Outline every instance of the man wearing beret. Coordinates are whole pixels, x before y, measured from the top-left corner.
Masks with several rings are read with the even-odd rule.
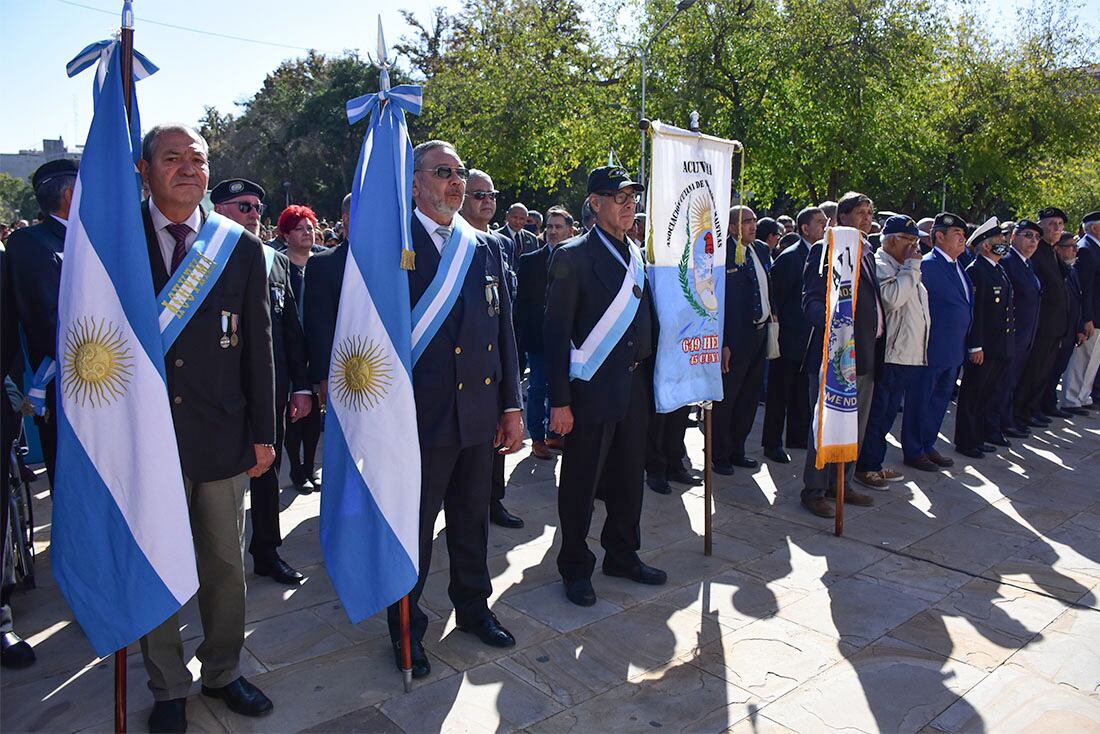
[[[68,214],[78,170],[77,162],[66,159],[59,159],[44,164],[32,174],[32,185],[36,199],[44,216],[40,224],[13,230],[6,244],[7,258],[7,277],[2,287],[10,289],[15,312],[27,342],[27,356],[32,370],[38,371],[42,365],[55,360],[59,289]],[[45,391],[45,412],[35,417],[49,481],[53,484],[57,442],[54,415],[56,395],[53,383],[36,378],[34,386]]]
[[[1094,211],[1085,215],[1082,220],[1083,237],[1077,245],[1077,257],[1073,266],[1082,294],[1082,318],[1084,322],[1083,332],[1087,341],[1074,351],[1062,380],[1062,405],[1064,410],[1080,415],[1087,413],[1087,408],[1096,407],[1092,397],[1093,385],[1100,370],[1100,338],[1095,327],[1100,317],[1100,211]]]
[[[298,314],[299,310],[289,277],[290,265],[286,255],[264,244],[264,253],[270,299],[275,386],[276,450],[274,463],[261,475],[250,480],[252,536],[248,549],[253,558],[254,572],[282,584],[298,585],[304,577],[279,556],[277,549],[281,544],[279,517],[279,471],[286,420],[297,421],[310,413],[312,405],[304,336]],[[258,237],[265,193],[259,185],[245,179],[229,179],[219,183],[211,190],[210,197],[216,212],[236,222]]]
[[[1008,438],[1026,438],[1031,432],[1026,423],[1015,411],[1017,393],[1020,388],[1021,376],[1033,345],[1038,318],[1042,290],[1040,282],[1032,267],[1031,260],[1042,235],[1042,229],[1032,220],[1020,219],[1012,230],[1010,250],[1000,262],[1010,280],[1013,298],[1014,342],[1010,362],[1002,388],[998,391],[1001,435],[985,437],[988,442],[998,445],[1009,446]]]
[[[1086,341],[1083,313],[1083,293],[1080,283],[1078,271],[1074,267],[1078,254],[1076,236],[1070,232],[1063,232],[1055,246],[1055,250],[1063,277],[1066,293],[1066,319],[1069,327],[1058,346],[1058,351],[1053,368],[1044,387],[1041,408],[1046,415],[1059,416],[1057,388],[1062,376],[1067,370],[1071,357]],[[1066,416],[1078,414],[1066,412]]]
[[[967,353],[958,400],[954,439],[956,449],[960,454],[972,458],[981,458],[987,453],[995,451],[995,446],[985,442],[990,438],[1002,437],[998,415],[990,409],[1004,380],[1014,348],[1014,329],[1012,285],[1000,262],[1010,249],[994,216],[977,228],[966,243],[975,252],[975,258],[966,271],[973,286],[973,319],[966,339]]]

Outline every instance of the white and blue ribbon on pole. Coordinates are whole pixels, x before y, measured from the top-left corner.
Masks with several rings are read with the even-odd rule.
[[[452,223],[453,229],[451,235],[444,247],[441,261],[434,277],[412,310],[412,360],[415,364],[452,310],[460,293],[477,245],[476,232],[457,212]]]
[[[48,356],[43,358],[34,374],[31,387],[27,391],[26,396],[36,415],[41,416],[45,415],[47,389],[57,374],[57,362]]]
[[[625,269],[624,280],[618,292],[605,312],[597,322],[579,348],[574,346],[570,353],[570,379],[590,380],[602,365],[608,355],[622,337],[633,320],[642,299],[634,294],[637,287],[639,294],[644,287],[645,271],[639,248],[627,240],[631,260],[629,265],[597,228],[597,233],[606,248]]]

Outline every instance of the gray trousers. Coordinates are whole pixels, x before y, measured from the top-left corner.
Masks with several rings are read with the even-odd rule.
[[[835,490],[837,471],[834,465],[826,464],[824,469],[816,469],[816,439],[812,417],[818,399],[819,377],[812,375],[809,382],[810,413],[811,418],[804,471],[804,488],[801,493],[804,500],[824,496],[827,489]],[[857,446],[862,446],[867,425],[874,391],[874,374],[857,376],[857,411],[858,433]],[[856,460],[845,463],[845,487],[849,487],[856,467]]]
[[[249,481],[245,473],[223,480],[195,483],[185,477],[184,485],[187,496],[199,582],[197,596],[204,637],[196,652],[201,665],[201,681],[207,687],[223,687],[239,677],[239,658],[244,639],[246,585],[243,559],[245,528],[244,497]],[[187,697],[193,681],[184,659],[178,616],[174,615],[142,638],[140,644],[154,699],[159,701]]]

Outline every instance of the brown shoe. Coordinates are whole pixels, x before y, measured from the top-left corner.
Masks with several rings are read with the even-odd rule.
[[[880,473],[883,479],[884,479],[888,482],[898,482],[903,481],[905,477],[904,474],[895,470],[884,468]]]
[[[874,501],[870,495],[858,491],[850,487],[845,487],[844,500],[845,504],[851,504],[857,506],[872,506]],[[826,498],[833,500],[835,502],[836,495],[835,490],[826,490]]]
[[[885,491],[889,489],[889,484],[882,475],[882,471],[860,472],[854,472],[854,481],[868,488],[881,491]]]
[[[553,454],[552,453],[543,441],[532,441],[531,453],[535,458],[543,460],[549,460],[553,458]]]
[[[801,501],[802,505],[814,515],[824,518],[835,518],[835,502],[819,497],[809,499],[803,498]]]
[[[564,450],[564,444],[563,439],[549,437],[545,439],[544,443],[547,448],[553,451],[560,451]]]
[[[954,466],[954,460],[944,456],[936,451],[932,451],[927,454],[928,459],[940,467],[948,468]]]

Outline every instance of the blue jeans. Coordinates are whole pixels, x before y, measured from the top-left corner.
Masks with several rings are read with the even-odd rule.
[[[544,354],[527,353],[527,362],[529,369],[526,417],[529,432],[533,441],[544,441],[546,436],[546,424],[548,416],[547,402],[548,396],[548,387]]]
[[[915,366],[891,364],[887,363],[880,378],[875,387],[867,428],[857,462],[857,472],[882,471],[887,447],[886,436],[891,430],[914,372],[920,368]],[[907,411],[909,401],[905,400]]]

